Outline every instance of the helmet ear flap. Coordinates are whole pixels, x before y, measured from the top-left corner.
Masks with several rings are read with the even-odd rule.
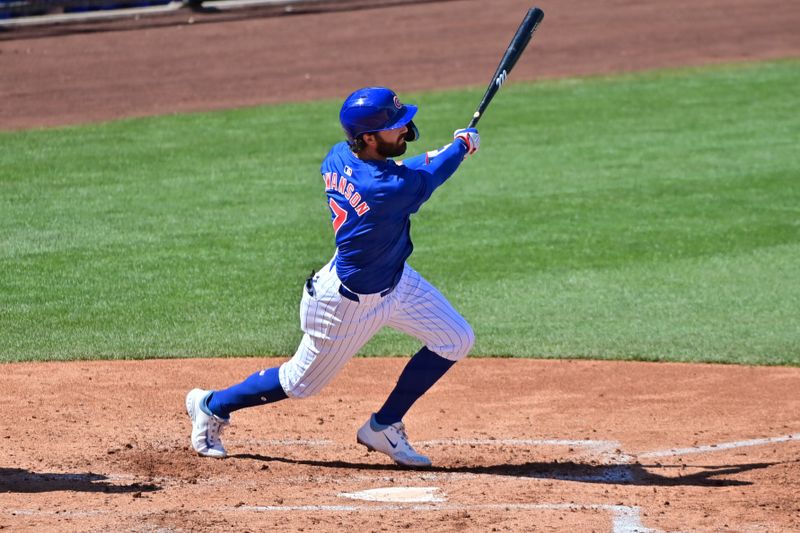
[[[405,140],[408,142],[412,142],[418,140],[420,136],[418,128],[412,120],[406,124],[408,130],[405,136]]]

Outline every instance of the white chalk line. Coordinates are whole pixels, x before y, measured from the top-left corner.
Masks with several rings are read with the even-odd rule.
[[[430,447],[437,447],[458,445],[459,446],[573,446],[603,449],[617,449],[620,445],[619,441],[607,440],[573,439],[488,439],[444,439],[421,441],[414,441],[415,446]],[[342,443],[325,439],[241,439],[237,440],[226,440],[225,444],[247,444],[269,446],[306,446],[310,447],[321,446],[348,446],[350,443]]]
[[[609,505],[605,504],[529,503],[463,504],[447,503],[449,504],[436,503],[432,504],[330,505],[243,506],[217,508],[223,512],[255,512],[259,513],[280,512],[375,512],[398,511],[438,512],[455,511],[476,511],[480,510],[501,511],[597,511],[612,513],[612,533],[661,533],[660,530],[644,527],[641,521],[641,509],[637,506]],[[119,511],[101,510],[69,511],[49,511],[26,509],[6,509],[6,513],[15,516],[28,516],[32,517],[53,516],[77,518],[114,514]],[[144,513],[135,513],[136,517]]]
[[[476,446],[583,446],[606,449],[617,449],[620,445],[619,441],[605,440],[573,439],[440,439],[438,440],[432,440],[415,442],[415,445],[436,447],[441,446],[459,445]]]
[[[382,487],[352,492],[344,492],[337,494],[338,497],[350,499],[377,502],[412,503],[438,503],[447,501],[440,487],[398,486]]]
[[[621,452],[621,445],[618,441],[610,440],[570,439],[443,439],[439,440],[422,441],[415,444],[421,447],[466,446],[474,447],[481,446],[508,447],[558,447],[581,448],[585,449],[589,452],[596,455],[602,464],[615,464],[622,463],[626,464],[632,462],[633,458]]]
[[[659,530],[644,527],[641,521],[641,509],[637,506],[632,506],[597,504],[537,503],[458,504],[452,503],[440,504],[392,504],[370,505],[308,505],[286,506],[241,506],[232,509],[240,511],[253,512],[371,512],[404,511],[433,512],[490,510],[497,511],[584,511],[589,510],[607,512],[612,513],[612,533],[659,533]]]
[[[620,442],[612,440],[569,439],[442,439],[416,442],[419,447],[470,446],[515,447],[556,447],[583,448],[594,454],[600,464],[596,469],[596,473],[579,475],[545,473],[541,474],[532,473],[529,478],[538,479],[556,479],[564,481],[611,483],[629,483],[634,481],[634,472],[628,467],[639,459],[649,459],[720,451],[800,440],[800,433],[789,435],[680,448],[645,452],[631,455],[622,452]],[[283,446],[346,446],[329,440],[273,440],[269,441],[248,441],[252,444]],[[472,478],[495,475],[487,473],[449,472],[422,474],[429,480]]]
[[[244,445],[257,446],[274,446],[283,447],[287,446],[316,447],[335,446],[343,444],[330,440],[323,439],[225,439],[224,444],[228,447],[231,445],[240,446]]]
[[[430,448],[456,446],[485,447],[559,447],[580,448],[598,459],[598,463],[609,465],[633,463],[633,457],[620,451],[621,444],[617,441],[611,440],[572,439],[487,439],[440,439],[414,442],[415,446],[421,448]],[[262,447],[350,447],[353,445],[322,439],[270,439],[266,440],[252,439],[226,441],[226,445]],[[615,475],[609,479],[606,474],[593,480],[617,480],[628,479],[622,474]]]
[[[693,454],[721,451],[783,442],[796,441],[800,442],[800,433],[790,435],[728,442],[724,443],[712,444],[673,449],[662,450],[646,452],[637,454],[638,458],[648,458],[669,457]]]
[[[324,506],[242,506],[233,509],[237,511],[247,510],[260,512],[279,511],[328,511],[399,510],[436,511],[480,509],[551,510],[575,510],[586,509],[605,510],[613,513],[614,533],[652,533],[658,531],[641,526],[640,507],[592,504],[588,505],[568,504],[547,504],[405,505],[392,504],[364,506],[346,505]],[[624,465],[633,459],[630,455],[619,452],[620,442],[609,440],[534,439],[445,439],[419,442],[420,446],[436,447],[441,446],[554,446],[583,447],[599,453],[607,459],[614,459],[622,463],[618,469],[610,468],[604,473],[596,476],[562,476],[564,480],[587,481],[630,481],[630,470]],[[635,458],[659,458],[713,452],[785,442],[800,441],[800,433],[788,435],[738,441],[637,453]],[[346,446],[334,441],[322,439],[273,439],[269,440],[249,440],[231,441],[232,444],[241,443],[265,446]],[[108,511],[98,510],[70,511],[49,511],[22,509],[6,509],[7,514],[22,516],[52,515],[82,517],[108,514]],[[453,478],[482,476],[487,474],[455,473],[420,473],[423,479]],[[110,475],[105,479],[119,481],[133,479],[128,475]],[[87,475],[77,474],[76,479],[87,477]],[[375,476],[362,476],[372,480]]]
[[[630,454],[622,452],[620,442],[612,440],[568,439],[444,439],[421,441],[415,443],[417,447],[426,448],[452,446],[529,447],[559,447],[582,448],[597,455],[602,464],[630,464],[637,458],[655,458],[704,453],[794,441],[800,441],[800,433],[788,435],[694,446],[683,448],[674,448]],[[332,447],[337,446],[348,447],[349,445],[325,439],[277,439],[267,440],[249,439],[247,440],[232,440],[229,444],[238,445],[265,446],[277,446]]]
[[[79,511],[61,510],[50,511],[27,509],[7,509],[5,513],[14,516],[30,516],[34,517],[49,516],[59,517],[82,518],[112,514],[112,511],[104,510],[83,510]]]
[[[584,448],[596,453],[601,456],[611,456],[616,459],[629,457],[620,452],[620,442],[611,440],[571,439],[440,439],[414,442],[415,447],[427,448],[452,446],[513,447],[561,447]],[[339,443],[331,440],[321,439],[242,439],[238,440],[226,440],[226,445],[245,446],[268,446],[286,447],[296,446],[303,447],[332,447],[336,446],[349,447],[351,444]]]

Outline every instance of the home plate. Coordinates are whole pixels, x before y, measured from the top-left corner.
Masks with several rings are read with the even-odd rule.
[[[339,496],[345,498],[368,501],[385,502],[418,503],[437,502],[443,502],[447,499],[441,494],[439,487],[389,487],[387,488],[378,488],[349,493],[340,493]]]

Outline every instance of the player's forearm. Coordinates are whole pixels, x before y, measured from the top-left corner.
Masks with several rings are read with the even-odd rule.
[[[429,152],[407,159],[402,163],[408,168],[422,172],[429,175],[429,179],[435,182],[435,186],[439,186],[453,174],[463,160],[466,153],[466,147],[463,142],[458,141],[444,147],[439,150]]]
[[[431,152],[423,153],[422,154],[405,159],[400,163],[408,168],[416,170],[420,168],[425,165],[428,161],[428,157]]]
[[[452,147],[454,143],[450,143],[436,150],[432,150],[410,158],[403,160],[402,164],[409,168],[417,170],[418,169],[422,169],[429,164],[445,153],[445,151]]]

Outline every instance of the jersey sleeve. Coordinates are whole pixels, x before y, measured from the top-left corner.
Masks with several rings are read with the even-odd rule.
[[[440,155],[452,146],[452,142],[436,150],[429,151],[419,155],[403,160],[401,164],[402,164],[408,168],[416,169],[420,169],[429,164]]]
[[[409,213],[415,213],[423,203],[429,199],[435,189],[442,185],[456,170],[463,160],[466,153],[466,147],[463,142],[458,141],[444,147],[437,151],[429,152],[404,160],[397,168],[401,197]]]

